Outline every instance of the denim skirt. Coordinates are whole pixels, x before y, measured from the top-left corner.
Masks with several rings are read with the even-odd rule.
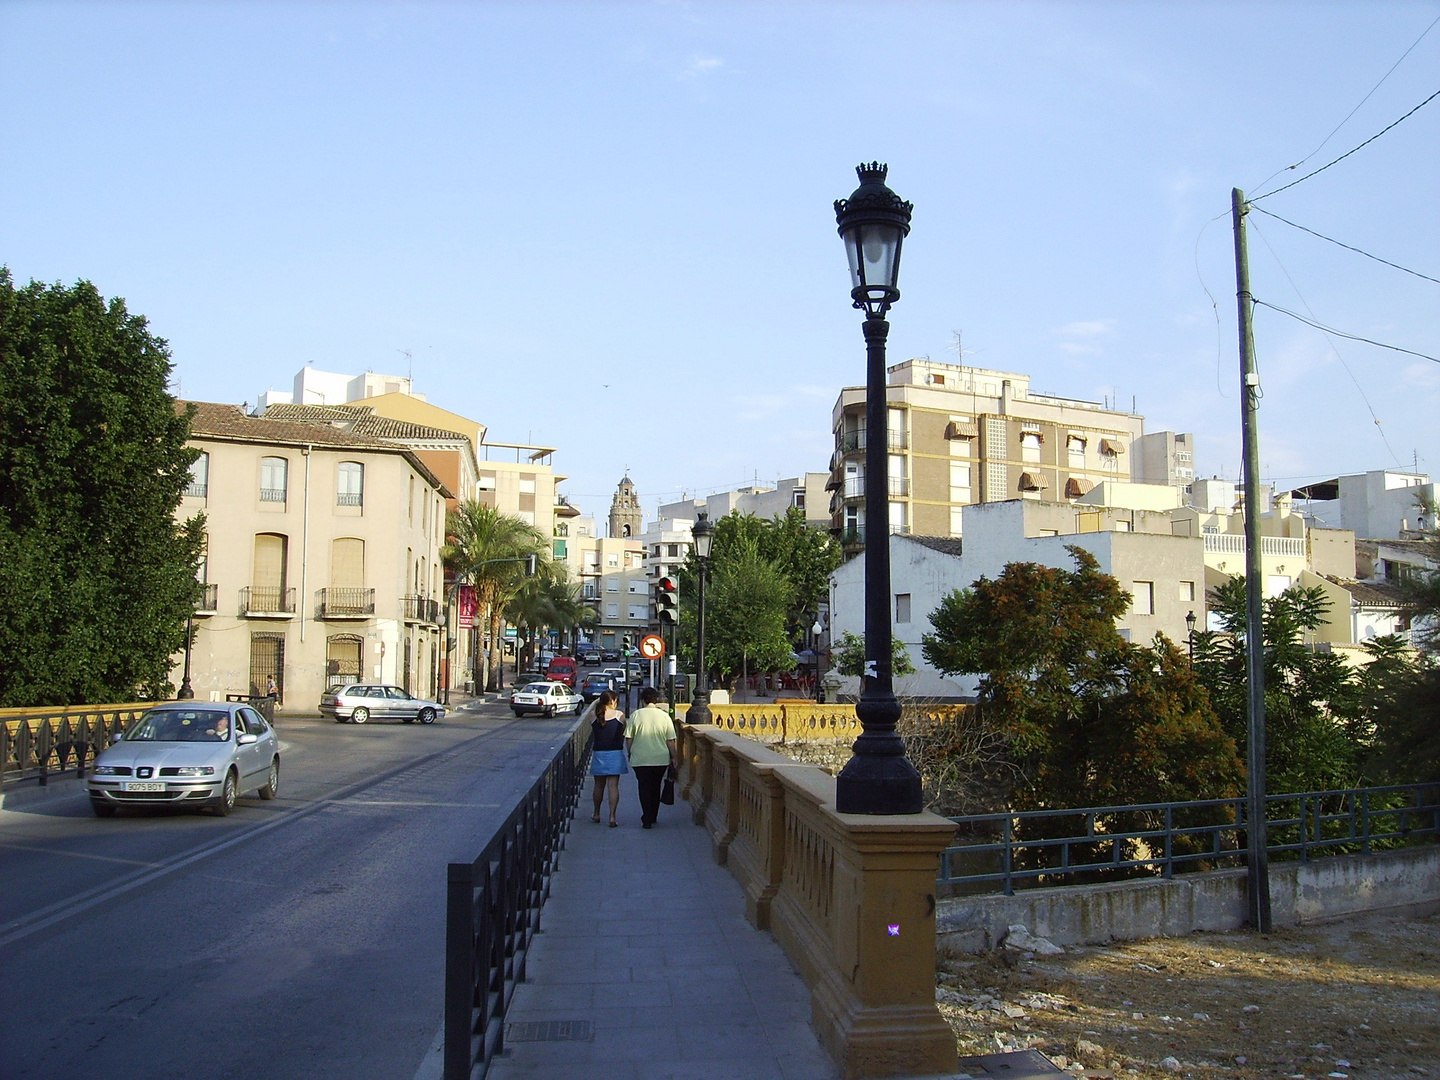
[[[625,775],[629,772],[626,756],[624,750],[611,750],[609,751],[593,751],[592,756],[591,775],[596,777]]]

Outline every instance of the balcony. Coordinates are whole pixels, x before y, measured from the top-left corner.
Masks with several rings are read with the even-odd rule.
[[[248,587],[240,590],[240,609],[241,617],[252,618],[271,618],[284,619],[293,618],[296,612],[295,588],[291,587]]]
[[[218,584],[203,584],[201,597],[198,601],[194,612],[198,616],[210,616],[218,613]]]
[[[865,450],[867,446],[867,430],[862,429],[854,431],[844,431],[836,435],[837,452],[843,456]],[[905,431],[887,430],[887,450],[905,450],[908,444]]]
[[[207,498],[208,492],[208,483],[204,482],[197,482],[192,480],[184,490],[182,494],[186,497],[202,498]]]
[[[417,596],[404,596],[402,600],[404,620],[408,622],[422,622],[438,624],[440,620],[439,613],[439,603],[435,599]]]
[[[260,490],[260,501],[265,502],[272,502],[285,503],[287,496],[287,489],[283,488],[270,488],[262,487]]]
[[[336,498],[336,505],[340,506],[363,507],[363,492],[338,492]],[[283,498],[278,501],[284,501]]]
[[[1292,558],[1303,560],[1306,555],[1306,541],[1302,538],[1276,537],[1265,536],[1261,537],[1261,556]],[[1245,539],[1242,534],[1220,533],[1208,533],[1203,536],[1205,553],[1240,555],[1245,554]]]
[[[859,501],[865,498],[865,479],[861,477],[848,477],[844,480],[842,498],[846,501]],[[887,490],[890,497],[906,497],[909,492],[908,477],[887,477]]]
[[[847,551],[853,551],[863,547],[865,543],[865,526],[851,526],[841,529],[832,529],[831,533]],[[900,526],[892,526],[888,529],[889,535],[907,535],[912,531],[908,524]]]
[[[375,614],[375,590],[362,588],[328,588],[319,590],[318,618],[329,620],[363,619]]]

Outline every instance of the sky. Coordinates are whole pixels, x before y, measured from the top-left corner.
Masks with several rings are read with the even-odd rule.
[[[287,389],[300,367],[409,374],[429,400],[488,425],[490,439],[551,445],[570,500],[599,516],[628,469],[651,516],[659,502],[828,468],[831,410],[840,387],[864,382],[864,348],[831,204],[854,189],[857,162],[888,161],[890,186],[915,205],[890,331],[890,362],[924,355],[966,364],[1030,374],[1033,389],[1138,409],[1150,429],[1195,432],[1197,475],[1238,476],[1240,449],[1231,187],[1256,196],[1307,174],[1377,134],[1440,86],[1440,3],[388,3],[0,3],[0,260],[18,281],[89,282],[144,316],[173,349],[175,390],[186,399],[253,403],[265,388]],[[1440,472],[1440,362],[1333,337],[1262,306],[1256,314],[1262,473],[1283,485],[1385,467]],[[1440,279],[1440,98],[1331,168],[1255,205],[1396,264]],[[1352,334],[1440,358],[1440,287],[1252,212],[1251,271],[1255,297]]]

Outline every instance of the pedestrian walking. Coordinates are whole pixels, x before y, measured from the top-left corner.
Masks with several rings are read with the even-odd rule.
[[[609,827],[618,827],[617,814],[619,798],[619,777],[628,771],[625,743],[626,725],[624,713],[617,707],[618,697],[614,690],[606,690],[598,697],[592,721],[592,775],[595,781],[593,795],[594,812],[591,820],[599,824],[603,798],[608,791],[609,815]]]
[[[672,776],[677,762],[675,727],[668,713],[656,705],[660,696],[654,688],[646,687],[640,691],[641,707],[632,714],[626,726],[625,737],[630,762],[637,777],[642,827],[652,829],[658,815],[662,785],[668,773]]]

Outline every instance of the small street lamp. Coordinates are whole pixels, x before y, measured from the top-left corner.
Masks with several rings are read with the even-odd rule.
[[[191,681],[191,659],[193,639],[193,615],[187,615],[184,668],[182,682],[177,693],[177,700],[190,700],[195,696]]]
[[[895,730],[902,709],[892,689],[892,631],[890,612],[889,508],[888,504],[885,347],[889,328],[885,313],[900,295],[896,285],[903,241],[909,231],[913,204],[902,200],[885,185],[888,166],[875,162],[856,167],[861,184],[848,199],[834,202],[838,231],[845,244],[851,273],[853,306],[866,312],[863,329],[867,350],[865,527],[865,662],[856,712],[864,730],[852,746],[853,756],[837,778],[836,807],[840,812],[870,814],[919,814],[923,809],[920,775],[906,756],[903,741]]]
[[[708,519],[708,512],[701,511],[692,530],[693,546],[697,564],[698,588],[697,611],[697,675],[690,708],[685,722],[696,725],[713,723],[709,703],[710,696],[705,651],[705,593],[708,575],[708,566],[713,544],[715,526]]]
[[[1193,665],[1194,651],[1194,638],[1197,619],[1196,613],[1192,610],[1187,613],[1184,621],[1187,627],[1187,638],[1189,657],[1192,667]]]
[[[816,620],[811,629],[812,637],[812,648],[815,672],[814,677],[815,695],[817,703],[823,703],[823,689],[821,685],[821,664],[820,647],[823,628],[817,615]]]

